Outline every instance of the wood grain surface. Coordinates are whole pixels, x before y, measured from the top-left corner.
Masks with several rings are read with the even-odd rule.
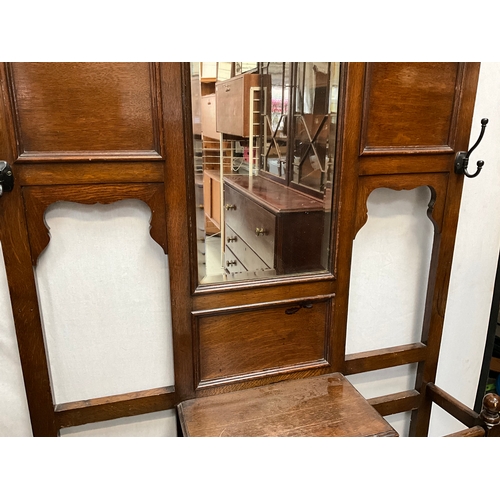
[[[257,388],[244,390],[215,396],[182,402],[178,408],[184,436],[242,437],[269,436],[300,437],[321,436],[325,437],[398,436],[396,432],[367,402],[341,374],[333,373],[318,377],[286,381]]]

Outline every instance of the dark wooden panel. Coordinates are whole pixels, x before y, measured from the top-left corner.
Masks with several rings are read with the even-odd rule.
[[[199,387],[236,381],[257,376],[272,375],[282,371],[327,366],[329,333],[328,328],[332,297],[316,297],[299,300],[282,301],[236,308],[228,308],[194,313],[196,346],[195,355],[197,373],[196,377]]]
[[[179,416],[184,436],[298,436],[302,437],[321,436],[325,437],[358,436],[397,436],[396,432],[367,402],[341,374],[333,373],[319,377],[291,380],[256,388],[182,402],[179,406]]]
[[[161,158],[160,125],[158,105],[157,67],[148,63],[11,63],[10,68],[10,80],[19,149],[18,154],[25,161],[92,158],[101,157],[112,159],[123,157]]]
[[[161,388],[105,397],[60,404],[55,406],[55,415],[59,428],[74,426],[132,416],[152,412],[165,410],[174,408],[176,402],[174,388],[172,387]]]
[[[455,119],[456,86],[460,68],[459,63],[370,63],[367,68],[361,152],[401,149],[412,149],[414,154],[419,147],[425,150],[450,151],[454,137],[450,137]]]

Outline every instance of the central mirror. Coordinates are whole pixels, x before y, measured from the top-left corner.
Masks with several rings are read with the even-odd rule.
[[[191,63],[191,85],[198,262],[198,282],[202,284],[331,271],[332,221],[340,63],[324,62],[228,62],[208,63]]]

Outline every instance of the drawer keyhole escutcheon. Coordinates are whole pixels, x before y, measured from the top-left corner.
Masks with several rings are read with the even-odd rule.
[[[263,228],[257,228],[256,227],[255,232],[257,236],[262,236],[267,234],[267,231]]]

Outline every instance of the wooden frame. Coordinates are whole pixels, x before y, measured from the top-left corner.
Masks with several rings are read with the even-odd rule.
[[[3,246],[20,355],[34,436],[54,436],[64,427],[173,408],[181,401],[286,380],[336,372],[351,374],[418,362],[416,389],[369,400],[382,415],[413,410],[410,433],[417,436],[427,435],[432,402],[445,405],[446,398],[434,388],[463,179],[454,172],[454,153],[467,149],[479,69],[476,63],[446,64],[446,95],[435,94],[436,110],[448,109],[445,117],[434,115],[431,107],[414,123],[409,119],[422,109],[409,100],[408,115],[380,101],[380,73],[393,82],[400,82],[402,66],[395,63],[348,63],[343,66],[336,160],[331,272],[218,285],[198,285],[195,210],[189,63],[163,63],[150,66],[148,89],[151,94],[152,138],[156,153],[121,148],[93,152],[56,151],[40,155],[20,151],[19,103],[13,100],[15,67],[0,65],[0,119],[7,135],[0,143],[0,157],[13,165],[16,181],[13,192],[0,199],[0,237]],[[162,388],[54,406],[52,397],[32,265],[49,240],[43,224],[43,212],[50,203],[62,199],[89,203],[114,201],[132,197],[145,200],[154,212],[151,235],[169,254],[175,372],[175,388]],[[421,342],[345,356],[346,330],[353,239],[366,220],[366,204],[369,194],[376,188],[409,189],[427,185],[433,194],[428,211],[435,231]],[[282,370],[272,366],[249,375],[234,373],[221,383],[204,382],[199,375],[200,344],[194,319],[213,315],[218,311],[264,311],[269,303],[303,304],[307,298],[328,296],[321,328],[326,334],[324,362],[305,364],[297,360]],[[416,76],[416,89],[425,93],[441,66],[431,64],[419,73],[415,66],[405,67]],[[394,146],[389,136],[373,132],[387,121],[397,125],[398,119],[408,134]],[[411,135],[419,127],[433,128],[435,122],[437,141],[421,144],[412,144]],[[396,84],[390,87],[394,103],[399,97]],[[185,269],[186,255],[192,264]],[[412,87],[404,95],[415,95]]]
[[[152,132],[161,155],[147,156],[122,149],[119,154],[95,155],[90,151],[78,155],[64,151],[41,157],[32,154],[28,159],[18,153],[19,143],[16,138],[20,134],[15,107],[8,100],[14,85],[12,68],[7,64],[0,65],[0,83],[3,97],[0,101],[0,118],[8,135],[0,145],[0,156],[13,165],[16,181],[14,191],[1,199],[0,236],[3,245],[17,337],[28,403],[34,436],[57,436],[60,428],[175,408],[179,400],[192,394],[191,355],[191,339],[189,333],[190,310],[189,301],[172,309],[173,337],[175,356],[175,387],[155,388],[148,390],[56,405],[52,401],[49,373],[32,266],[48,242],[48,234],[43,222],[43,213],[51,203],[62,200],[84,203],[107,203],[130,198],[144,200],[152,210],[151,235],[162,247],[174,264],[170,270],[172,297],[189,293],[189,279],[181,267],[188,244],[188,235],[184,228],[188,226],[187,189],[170,189],[164,178],[177,185],[186,186],[184,135],[185,120],[192,120],[185,110],[189,100],[186,94],[188,72],[180,63],[151,64],[152,108],[158,118]],[[119,68],[124,79],[133,74],[135,67]],[[160,120],[159,116],[169,116],[169,121]]]
[[[298,298],[300,293],[335,293],[335,313],[331,317],[332,342],[330,371],[351,374],[381,369],[411,363],[418,363],[418,373],[414,390],[376,398],[370,402],[385,415],[414,410],[411,426],[411,435],[427,435],[432,401],[425,399],[423,388],[435,380],[454,243],[463,179],[453,172],[455,152],[467,149],[478,75],[479,65],[471,63],[447,65],[449,79],[446,84],[449,91],[441,106],[451,106],[447,117],[429,115],[421,118],[415,127],[429,126],[435,118],[441,138],[432,143],[415,146],[410,142],[395,147],[384,142],[387,137],[379,144],[372,142],[367,148],[368,123],[372,118],[371,90],[375,69],[396,78],[403,65],[351,63],[344,68],[339,126],[337,186],[335,210],[337,227],[332,266],[334,275],[296,277],[287,282],[286,296],[280,295],[284,292],[280,287],[286,280],[273,280],[257,283],[240,283],[222,286],[198,287],[195,292],[193,304],[194,315],[199,308],[222,307],[226,305],[241,306],[267,300],[273,296]],[[425,314],[420,343],[399,346],[345,356],[346,332],[352,244],[356,234],[366,221],[366,204],[369,194],[377,188],[412,189],[421,186],[428,186],[432,194],[428,214],[434,226],[434,241],[431,259]],[[419,89],[423,92],[431,83],[428,77],[439,68],[435,66],[422,78]],[[259,385],[264,381],[255,379],[230,387],[231,390]],[[387,121],[402,119],[409,128],[406,116],[391,116],[389,108],[384,116]],[[307,371],[290,373],[289,377],[318,375]],[[268,377],[267,382],[275,382],[277,377]],[[214,395],[227,388],[209,392]]]

